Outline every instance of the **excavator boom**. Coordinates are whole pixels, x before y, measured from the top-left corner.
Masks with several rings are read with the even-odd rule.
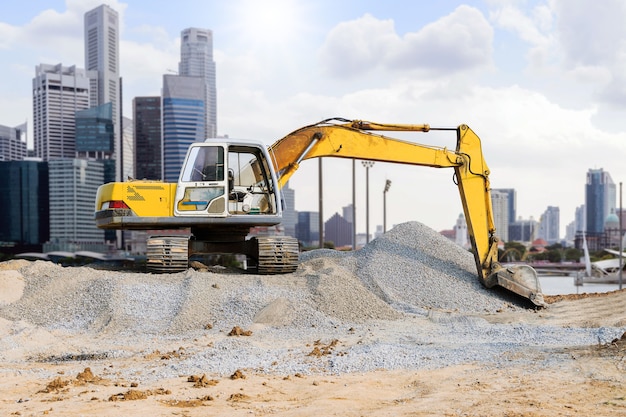
[[[545,306],[536,272],[528,266],[502,266],[498,261],[498,240],[496,236],[490,195],[489,170],[483,155],[480,138],[465,124],[454,128],[432,128],[428,125],[394,124],[383,124],[356,120],[328,119],[318,123],[301,128],[289,134],[269,147],[269,153],[281,187],[289,180],[303,160],[321,157],[352,158],[394,163],[454,169],[456,179],[466,219],[479,279],[488,288],[499,286],[528,299],[538,306]],[[442,147],[425,145],[389,137],[378,132],[428,132],[432,130],[444,130],[456,133],[457,143],[455,151]]]

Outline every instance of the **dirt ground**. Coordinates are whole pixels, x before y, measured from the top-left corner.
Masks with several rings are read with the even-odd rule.
[[[240,416],[439,416],[626,416],[626,336],[591,346],[532,347],[512,350],[502,359],[511,366],[497,366],[478,357],[475,362],[429,370],[380,370],[366,373],[269,375],[247,369],[239,369],[231,375],[183,374],[170,379],[146,378],[159,367],[177,368],[188,353],[201,351],[212,341],[208,338],[169,342],[157,340],[159,348],[151,351],[129,338],[122,357],[97,357],[93,355],[41,356],[31,353],[48,344],[49,333],[34,326],[13,348],[0,353],[0,416],[204,416],[217,415]],[[626,290],[606,294],[545,297],[549,307],[541,310],[514,310],[478,315],[489,323],[594,328],[624,328],[626,324]],[[54,348],[45,352],[88,352],[101,342],[89,333],[77,333],[60,340],[56,339]],[[12,271],[5,271],[0,287],[0,304],[12,303],[21,297],[25,283]],[[311,354],[341,355],[343,351],[327,346],[310,346]],[[0,318],[0,337],[9,337],[11,321]]]
[[[516,354],[534,357],[535,367],[494,368],[479,362],[433,370],[403,371],[380,371],[339,375],[272,375],[256,374],[242,368],[230,376],[190,375],[144,384],[119,377],[123,370],[135,370],[139,373],[157,364],[170,365],[184,355],[184,350],[165,346],[163,351],[117,359],[73,358],[54,362],[32,359],[1,364],[3,371],[0,380],[0,414],[10,416],[38,416],[42,415],[73,416],[89,415],[108,416],[135,415],[164,416],[250,415],[259,416],[503,416],[609,416],[626,415],[626,336],[611,343],[581,348],[561,348],[550,351],[531,350]],[[600,296],[553,298],[549,307],[541,312],[511,312],[484,317],[493,322],[548,322],[557,325],[622,325],[626,324],[625,292]],[[558,366],[549,366],[551,355],[559,356]],[[37,376],[46,372],[55,376],[43,380]],[[198,340],[189,344],[207,342]]]
[[[467,365],[429,371],[385,371],[337,376],[312,376],[290,375],[270,377],[239,372],[228,378],[215,378],[203,375],[185,375],[146,386],[141,386],[115,377],[116,370],[125,367],[140,368],[150,362],[161,359],[157,356],[128,360],[84,361],[77,363],[52,364],[30,363],[3,377],[0,383],[0,411],[1,415],[32,416],[46,415],[69,416],[91,415],[106,416],[138,415],[153,416],[205,416],[209,415],[302,416],[531,416],[609,416],[626,415],[626,391],[625,387],[626,353],[625,342],[609,346],[570,351],[571,361],[558,369],[530,369],[510,368],[505,371]],[[29,369],[46,367],[58,374],[56,378],[41,380],[29,376]]]

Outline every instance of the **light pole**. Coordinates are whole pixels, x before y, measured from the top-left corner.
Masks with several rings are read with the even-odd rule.
[[[622,290],[622,279],[623,281],[622,273],[623,263],[622,254],[623,249],[624,251],[624,246],[622,233],[622,214],[624,214],[624,210],[622,206],[622,183],[620,180],[619,187],[619,289]]]
[[[374,165],[374,161],[365,160],[361,161],[366,170],[366,243],[369,243],[369,169]]]
[[[352,249],[356,251],[356,191],[356,168],[355,170],[356,164],[356,160],[352,158]]]
[[[391,184],[391,180],[386,180],[386,181],[383,193],[383,233],[387,232],[386,231],[386,195],[389,190]]]

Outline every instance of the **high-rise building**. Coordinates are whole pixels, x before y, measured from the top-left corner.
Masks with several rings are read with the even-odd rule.
[[[112,182],[116,180],[115,161],[113,158],[114,142],[114,132],[112,120],[112,106],[110,102],[99,106],[76,112],[76,157],[83,159],[96,159],[102,161],[104,169],[103,183]]]
[[[202,142],[205,138],[205,127],[204,123],[205,115],[204,104],[205,96],[204,79],[200,77],[190,77],[174,75],[163,75],[163,117],[163,179],[167,182],[176,182],[190,144],[194,142]]]
[[[68,159],[56,159],[49,161],[50,213],[50,242],[45,245],[44,250],[59,250],[70,251],[85,250],[104,251],[104,231],[96,227],[93,216],[94,197],[98,188],[104,181],[104,162],[92,160],[66,158]]]
[[[75,133],[76,152],[77,156],[82,158],[103,159],[112,159],[114,148],[114,137],[112,115],[112,106],[110,102],[105,104],[76,112],[75,119],[76,128]]]
[[[304,246],[313,247],[319,245],[319,213],[317,212],[301,211],[297,213],[298,217],[298,222],[296,226],[296,237]]]
[[[325,235],[325,242],[329,241],[334,243],[335,247],[352,246],[352,224],[336,212],[330,219],[326,221],[324,225]]]
[[[114,133],[114,158],[116,162],[116,180],[122,179],[122,159],[120,158],[122,142],[121,115],[121,94],[119,64],[119,22],[118,13],[108,5],[104,4],[84,14],[84,51],[86,69],[96,71],[97,75],[91,84],[90,93],[91,91],[90,103],[92,107],[111,102]]]
[[[538,238],[542,238],[550,245],[554,244],[560,241],[560,212],[559,207],[549,206],[547,208],[540,218],[539,229],[537,235]]]
[[[76,150],[75,141],[75,113],[90,107],[89,93],[90,89],[90,80],[95,77],[95,73],[74,67],[65,67],[60,64],[54,65],[41,64],[36,67],[36,75],[33,81],[33,127],[35,155],[46,161],[56,158],[74,158]]]
[[[345,219],[350,223],[353,231],[352,230],[353,235],[351,240],[354,250],[356,247],[356,233],[354,221],[355,213],[354,206],[351,204],[349,204],[343,207],[342,208],[342,214]],[[385,231],[383,230],[383,235]]]
[[[496,227],[496,234],[501,241],[505,242],[509,241],[509,222],[510,224],[509,215],[510,211],[509,198],[509,192],[502,192],[498,190],[491,190],[491,198],[495,229]]]
[[[28,156],[26,137],[27,131],[27,125],[25,123],[16,127],[11,127],[0,125],[0,161],[7,161],[22,160]]]
[[[0,206],[0,242],[6,247],[15,247],[17,252],[26,251],[41,251],[41,246],[49,237],[49,208],[48,175],[48,162],[26,160],[28,161],[10,161],[0,162],[0,189],[0,193],[3,197],[3,202]]]
[[[157,96],[150,97],[134,97],[133,102],[134,136],[135,150],[134,154],[135,178],[142,179],[159,180],[163,178],[162,173],[161,112],[161,97]]]
[[[605,220],[611,212],[611,210],[615,210],[616,202],[616,186],[612,180],[610,174],[602,169],[590,169],[587,174],[585,193],[586,221],[586,231],[588,235],[601,234],[604,232],[604,224]]]
[[[205,115],[205,131],[204,138],[215,138],[217,135],[217,103],[216,80],[216,70],[215,63],[213,59],[213,35],[210,29],[190,28],[181,31],[181,60],[179,64],[179,75],[184,76],[195,76],[202,77],[205,82],[204,89]]]
[[[586,230],[586,210],[585,205],[580,205],[582,206],[578,206],[575,210],[575,232],[581,232]]]
[[[516,212],[517,200],[516,190],[511,188],[500,188],[496,189],[492,189],[492,192],[496,191],[500,193],[508,194],[508,215],[509,223],[515,222],[517,214]]]
[[[295,237],[296,235],[297,214],[295,210],[295,191],[289,187],[289,181],[282,187],[281,192],[283,197],[284,205],[283,209],[281,225],[283,228],[284,235],[287,236]]]
[[[468,237],[468,227],[463,213],[461,213],[457,219],[453,229],[454,231],[454,241],[460,246],[464,248],[469,248],[470,245]]]
[[[129,177],[134,178],[135,175],[134,158],[135,151],[134,146],[134,128],[132,119],[122,116],[122,147],[121,145],[122,153],[122,180],[126,181]]]
[[[534,219],[524,220],[520,218],[516,221],[511,223],[509,227],[509,241],[526,242],[532,242],[536,237],[537,222]]]

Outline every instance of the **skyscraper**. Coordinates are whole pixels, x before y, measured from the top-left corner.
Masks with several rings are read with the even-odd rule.
[[[202,77],[205,82],[204,90],[205,114],[205,129],[204,138],[213,138],[217,135],[216,72],[215,62],[213,60],[213,40],[212,31],[208,29],[190,28],[181,31],[181,60],[179,64],[179,75],[184,76],[195,76]]]
[[[204,121],[205,117],[204,102],[205,96],[204,79],[200,77],[189,77],[174,75],[163,75],[163,84],[163,179],[167,182],[176,182],[190,144],[194,142],[202,142],[205,138],[205,128]]]
[[[326,221],[324,225],[325,233],[325,242],[329,241],[334,243],[335,247],[351,246],[352,242],[352,224],[342,217],[339,213],[335,213],[331,218]]]
[[[92,81],[90,91],[90,106],[92,107],[108,103],[112,104],[112,116],[114,132],[114,158],[116,162],[116,179],[120,180],[122,176],[122,161],[120,157],[122,144],[121,119],[121,100],[119,62],[119,28],[118,13],[109,6],[104,4],[84,14],[85,68],[89,70],[97,71],[97,77]]]
[[[466,220],[463,213],[461,213],[458,218],[453,228],[454,232],[454,239],[457,244],[462,247],[466,249],[470,247],[468,236],[468,229]]]
[[[26,141],[27,125],[25,123],[16,127],[11,127],[0,125],[0,161],[23,160],[27,155],[27,145]]]
[[[500,188],[496,189],[492,189],[492,192],[496,192],[503,193],[508,195],[508,220],[509,224],[515,221],[517,216],[516,211],[516,203],[517,199],[516,194],[516,190],[511,188]]]
[[[586,223],[586,232],[589,234],[602,234],[604,231],[604,222],[616,205],[616,186],[612,180],[610,174],[602,169],[590,169],[587,174],[585,193]]]
[[[283,196],[284,201],[283,214],[281,224],[284,230],[284,235],[294,237],[296,236],[297,214],[295,210],[295,190],[289,188],[289,182],[287,182],[281,191]]]
[[[0,242],[7,246],[14,246],[18,251],[31,250],[41,250],[41,244],[49,239],[49,202],[48,179],[48,163],[36,161],[5,161],[0,163],[0,177],[4,180],[0,181],[0,195],[5,196],[0,207]]]
[[[113,153],[114,145],[112,114],[112,106],[110,102],[105,104],[76,112],[75,118],[76,128],[76,151],[79,157],[101,159],[110,159]]]
[[[548,206],[546,210],[542,215],[540,221],[538,235],[537,237],[544,239],[547,243],[551,245],[559,242],[560,238],[560,211],[559,207]]]
[[[303,212],[297,212],[298,220],[296,227],[296,236],[300,242],[302,242],[304,246],[319,246],[319,213],[317,212],[301,211]]]
[[[50,241],[43,250],[63,250],[68,251],[87,250],[104,251],[104,231],[96,227],[93,217],[94,199],[98,188],[104,181],[104,162],[81,159],[54,159],[48,163],[49,167],[50,201]]]
[[[40,64],[36,68],[36,75],[33,81],[33,128],[35,155],[46,161],[56,158],[75,158],[75,113],[90,107],[89,93],[90,89],[90,81],[95,77],[97,73],[77,68],[75,66],[65,67],[61,64],[55,65]]]
[[[494,223],[496,230],[496,234],[502,241],[507,242],[509,239],[509,230],[508,230],[510,221],[509,218],[509,192],[502,192],[498,190],[491,190],[491,199],[494,219]]]
[[[150,97],[135,97],[133,100],[133,110],[135,151],[135,177],[139,179],[146,179],[157,180],[162,179],[162,154],[161,131],[161,97],[157,96]]]

